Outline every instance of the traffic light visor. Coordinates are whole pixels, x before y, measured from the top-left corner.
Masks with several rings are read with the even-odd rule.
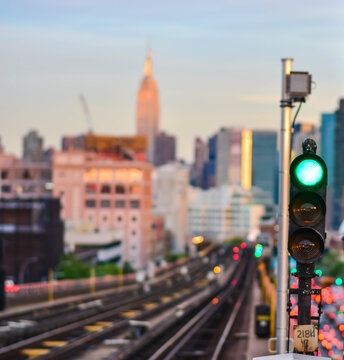
[[[316,231],[310,228],[300,228],[291,235],[288,245],[288,249],[291,256],[297,261],[301,263],[312,263],[318,260],[321,256],[323,252],[324,248],[323,239],[321,235]]]
[[[317,161],[313,159],[304,159],[296,166],[295,170],[295,174],[297,179],[302,185],[309,186],[314,186],[320,183],[322,180],[324,176],[324,170],[321,164]]]

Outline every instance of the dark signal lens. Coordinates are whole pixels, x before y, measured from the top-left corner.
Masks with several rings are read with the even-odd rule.
[[[314,225],[318,223],[324,216],[326,211],[326,207],[321,197],[314,193],[308,192],[303,192],[294,197],[291,202],[291,215],[294,221],[299,225]]]
[[[314,262],[319,259],[322,254],[324,249],[323,240],[320,234],[316,231],[312,229],[306,228],[301,228],[293,233],[291,237],[288,245],[288,249],[292,257],[297,261],[301,263],[310,263]]]

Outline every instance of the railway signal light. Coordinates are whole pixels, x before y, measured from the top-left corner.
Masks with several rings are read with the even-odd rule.
[[[260,258],[262,256],[263,246],[264,245],[258,244],[255,247],[255,257]]]
[[[204,239],[204,237],[202,236],[196,236],[192,238],[192,240],[193,244],[197,245],[203,243]]]
[[[325,230],[326,198],[327,174],[327,168],[325,163],[320,157],[316,155],[316,144],[314,140],[310,139],[306,139],[303,143],[303,154],[295,158],[290,167],[290,192],[289,215],[289,233],[288,250],[291,256],[299,263],[313,263],[319,259],[324,250],[324,243],[326,235]]]
[[[343,284],[343,280],[342,279],[338,277],[338,278],[335,279],[335,283],[338,287],[339,286]]]
[[[323,273],[322,270],[318,269],[314,271],[316,272],[315,273],[320,277],[321,277]]]
[[[237,261],[238,259],[239,261],[239,254],[235,253],[234,255],[233,253],[233,260]]]
[[[221,267],[219,266],[215,266],[213,269],[213,270],[215,274],[219,274],[221,271]]]

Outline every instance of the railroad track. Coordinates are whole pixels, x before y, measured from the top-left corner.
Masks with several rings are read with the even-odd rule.
[[[129,326],[129,319],[122,315],[134,308],[141,313],[135,318],[143,320],[164,311],[178,302],[186,299],[193,290],[196,293],[199,289],[190,290],[191,276],[195,279],[206,274],[206,268],[203,263],[202,268],[198,265],[190,272],[190,277],[188,281],[180,281],[175,284],[171,283],[171,288],[162,287],[159,283],[160,290],[154,289],[154,295],[148,294],[127,302],[124,306],[122,298],[122,306],[113,306],[106,309],[102,309],[101,313],[87,313],[87,316],[69,323],[47,331],[43,333],[4,347],[0,349],[0,359],[27,359],[26,354],[30,354],[28,347],[32,349],[37,348],[42,350],[42,354],[47,353],[38,359],[51,359],[66,358],[64,354],[78,349],[84,345],[97,339],[101,339],[110,334],[122,333],[128,330]],[[172,294],[171,300],[158,306],[160,299]],[[47,351],[43,351],[42,344],[48,347]],[[151,304],[151,308],[144,308],[145,304]],[[23,351],[24,347],[28,350],[27,352]],[[54,351],[50,351],[52,347]]]
[[[136,346],[132,345],[132,350],[125,350],[120,354],[107,358],[107,360],[117,359],[120,360],[173,360],[192,359],[209,360],[230,359],[226,354],[228,355],[228,338],[235,325],[235,321],[243,308],[248,303],[245,300],[250,292],[250,287],[254,273],[255,262],[252,259],[252,253],[251,253],[240,263],[230,279],[228,286],[216,295],[204,303],[196,310],[192,310],[183,323],[179,321],[164,330],[161,327],[155,334],[147,335],[145,339],[138,340]]]
[[[5,314],[0,314],[0,332],[2,335],[0,338],[0,348],[27,338],[35,336],[54,329],[95,315],[113,308],[114,304],[118,307],[129,303],[127,299],[131,301],[141,298],[144,302],[147,291],[154,292],[164,287],[171,287],[173,282],[177,282],[181,284],[187,284],[185,276],[180,273],[180,269],[177,268],[170,273],[162,276],[157,279],[141,284],[130,285],[126,288],[118,288],[113,290],[87,296],[85,295],[66,301],[49,304],[47,307],[40,307],[36,306],[31,310],[23,311],[16,313]],[[197,278],[204,265],[201,259],[194,259],[188,264],[189,276]]]

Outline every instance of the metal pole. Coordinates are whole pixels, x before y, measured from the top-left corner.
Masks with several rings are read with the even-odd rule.
[[[90,293],[93,294],[95,293],[95,267],[93,266],[90,270]]]
[[[122,287],[123,283],[123,266],[119,268],[118,281],[118,287]]]
[[[279,206],[278,215],[278,223],[279,227],[278,236],[278,252],[277,285],[277,300],[276,309],[277,313],[276,320],[276,335],[277,339],[276,348],[278,354],[282,354],[286,353],[287,319],[287,291],[288,269],[288,254],[287,250],[288,234],[288,217],[289,189],[289,176],[290,154],[291,126],[291,101],[289,101],[286,91],[286,76],[291,72],[293,59],[286,58],[282,60],[282,85],[281,108],[281,124],[279,142],[279,193],[278,202]]]
[[[48,301],[51,302],[54,300],[54,273],[53,269],[49,269],[48,272],[48,280],[49,278],[48,287]]]
[[[313,276],[314,278],[315,263],[309,264],[305,264],[297,263],[297,275],[299,279],[299,288],[300,292],[298,296],[298,325],[307,325],[312,324],[311,319],[311,299],[312,281]]]
[[[32,257],[28,258],[27,258],[23,263],[20,268],[19,272],[18,281],[19,284],[23,284],[25,281],[25,273],[28,266],[29,265],[32,263],[34,263],[38,262],[39,258],[35,256]]]

